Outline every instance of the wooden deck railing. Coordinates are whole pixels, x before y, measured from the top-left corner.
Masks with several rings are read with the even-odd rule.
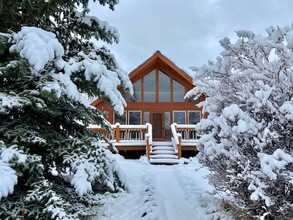
[[[152,142],[152,126],[149,122],[144,125],[120,125],[119,123],[115,123],[117,124],[111,125],[111,133],[106,132],[105,129],[101,128],[102,127],[92,125],[89,128],[94,131],[98,132],[102,132],[107,139],[112,142],[115,146],[131,144],[141,145],[145,145],[146,147],[146,152],[149,159],[151,150]]]
[[[173,139],[172,140],[174,149],[177,154],[178,158],[181,158],[182,145],[194,145],[194,142],[197,138],[196,128],[195,125],[181,124],[173,123],[171,126],[171,130]]]

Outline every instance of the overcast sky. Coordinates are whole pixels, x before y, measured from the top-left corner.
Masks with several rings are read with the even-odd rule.
[[[115,8],[114,12],[105,7],[100,7],[95,3],[91,8],[91,13],[118,29],[120,36],[120,43],[109,47],[122,68],[129,72],[133,70],[151,56],[155,51],[159,50],[179,67],[186,71],[191,72],[188,68],[192,66],[200,66],[207,63],[208,60],[214,60],[222,50],[218,41],[227,36],[232,39],[236,39],[235,31],[240,30],[251,30],[258,34],[266,35],[265,29],[271,25],[284,27],[282,26],[291,25],[293,20],[293,0],[120,0],[120,2]]]

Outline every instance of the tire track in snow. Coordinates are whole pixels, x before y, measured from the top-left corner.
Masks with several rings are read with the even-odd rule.
[[[152,172],[155,177],[155,181],[154,183],[157,200],[160,200],[165,211],[164,216],[167,216],[166,220],[193,220],[196,218],[197,214],[192,208],[186,199],[185,192],[180,184],[179,184],[177,179],[174,174],[175,165],[171,166],[158,165],[152,167]]]
[[[205,192],[207,190],[211,191],[212,187],[207,183],[209,182],[202,177],[209,172],[205,169],[194,170],[201,165],[192,163],[187,165],[180,164],[178,165],[151,165],[147,162],[143,160],[120,160],[121,169],[125,171],[125,181],[129,188],[128,192],[124,192],[116,194],[117,199],[110,196],[104,200],[108,202],[97,212],[106,212],[102,215],[98,215],[98,220],[189,220],[212,220],[227,219],[223,212],[219,211],[220,207],[212,196]]]

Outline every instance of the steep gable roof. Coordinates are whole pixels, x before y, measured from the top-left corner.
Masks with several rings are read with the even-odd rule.
[[[167,73],[167,74],[171,72],[173,74],[172,77],[178,81],[191,87],[193,87],[192,78],[188,75],[181,69],[178,67],[171,61],[159,51],[156,51],[153,55],[144,62],[129,74],[129,77],[132,83],[136,81],[143,76],[148,73],[153,69],[157,67],[158,67]]]
[[[181,84],[186,86],[189,90],[190,89],[194,87],[193,83],[192,78],[188,75],[181,69],[178,67],[170,60],[159,51],[156,51],[153,55],[135,69],[129,74],[129,77],[132,83],[136,82],[137,80],[141,78],[152,70],[158,67],[160,69],[177,81]],[[91,103],[91,105],[95,106],[101,102],[103,101],[98,99]],[[172,76],[169,74],[172,73]]]

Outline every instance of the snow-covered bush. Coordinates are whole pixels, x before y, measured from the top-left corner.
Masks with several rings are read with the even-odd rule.
[[[0,219],[69,219],[88,218],[92,213],[89,205],[96,204],[94,192],[115,191],[119,183],[117,169],[114,158],[110,152],[99,144],[99,139],[104,137],[100,134],[95,134],[87,128],[90,123],[94,122],[107,129],[108,125],[101,112],[89,105],[83,97],[99,97],[105,99],[118,113],[122,113],[126,103],[116,86],[121,86],[132,93],[132,86],[127,73],[121,70],[114,57],[105,47],[98,48],[91,40],[98,40],[110,43],[118,42],[118,34],[115,28],[93,16],[89,16],[88,0],[58,1],[34,1],[20,0],[1,5],[0,12],[1,19],[0,24]],[[101,5],[107,4],[112,10],[117,1],[113,0],[99,0]]]
[[[187,96],[206,94],[207,98],[201,105],[204,111],[209,113],[207,119],[203,119],[197,126],[198,131],[201,135],[198,144],[201,161],[208,165],[212,172],[211,181],[219,191],[225,191],[231,197],[231,204],[249,214],[251,218],[276,219],[293,219],[293,26],[281,28],[270,27],[266,29],[268,36],[263,36],[247,31],[237,31],[238,39],[235,43],[231,43],[227,37],[220,41],[224,50],[215,62],[211,62],[199,68],[193,68],[196,72],[194,80],[196,87],[187,94]]]

